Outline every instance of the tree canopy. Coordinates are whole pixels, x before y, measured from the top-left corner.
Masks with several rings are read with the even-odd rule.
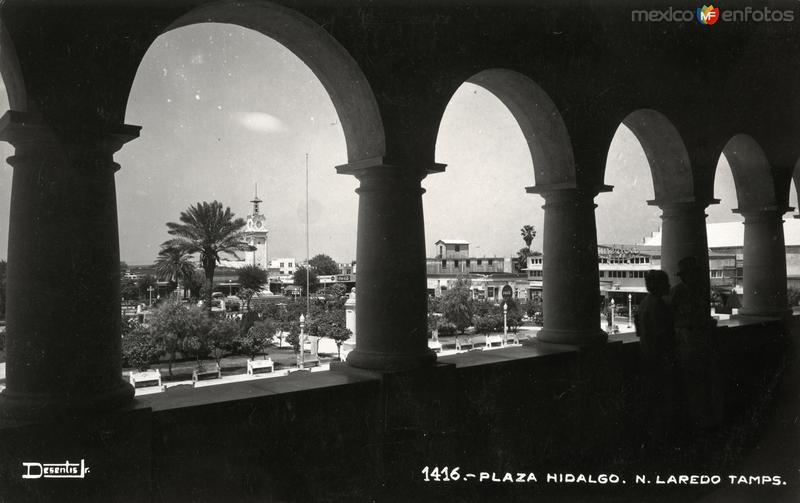
[[[310,284],[308,289],[306,283],[306,267],[301,266],[296,269],[293,278],[294,285],[301,287],[304,295],[308,295],[310,293],[316,292],[320,283],[316,272],[313,268],[308,270],[308,280]]]
[[[447,290],[443,292],[441,299],[441,306],[444,317],[447,321],[453,324],[460,333],[464,332],[466,328],[470,326],[472,322],[472,312],[473,308],[470,291],[471,281],[467,278],[458,278],[453,286]]]
[[[333,275],[340,274],[341,270],[336,262],[329,256],[325,254],[318,254],[309,260],[309,263],[313,270],[319,275]]]
[[[268,276],[267,271],[255,265],[247,265],[237,270],[238,281],[241,286],[239,295],[245,299],[248,311],[252,297],[264,287],[268,281]]]
[[[175,284],[176,288],[180,282],[184,284],[191,279],[195,269],[195,265],[191,260],[191,256],[183,250],[173,247],[166,247],[161,249],[154,264],[156,274],[159,279],[169,281]]]

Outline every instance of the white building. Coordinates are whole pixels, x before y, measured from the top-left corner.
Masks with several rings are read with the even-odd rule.
[[[278,276],[290,276],[294,274],[297,268],[297,264],[295,258],[277,258],[269,261],[269,271]]]

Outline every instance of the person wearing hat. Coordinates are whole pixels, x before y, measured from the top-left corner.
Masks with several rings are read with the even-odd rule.
[[[683,415],[691,431],[698,432],[716,425],[718,415],[717,406],[721,398],[719,388],[716,384],[716,357],[712,338],[715,321],[710,317],[709,297],[704,284],[703,271],[695,257],[685,257],[678,262],[678,276],[680,280],[670,291],[669,302],[674,318],[675,333],[678,343],[677,349],[683,396]]]

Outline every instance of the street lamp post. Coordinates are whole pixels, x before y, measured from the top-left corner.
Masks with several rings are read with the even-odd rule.
[[[148,306],[152,306],[152,293],[154,290],[154,288],[150,285],[147,290],[149,293],[149,302]]]
[[[503,307],[503,328],[504,332],[503,343],[505,345],[507,345],[507,313],[508,307],[507,302],[504,302]]]
[[[298,366],[300,369],[304,368],[304,336],[305,320],[305,316],[301,313],[299,320],[300,324],[299,345],[299,362]]]
[[[615,300],[612,298],[610,302],[611,310],[611,333],[615,332],[614,331],[615,315]]]
[[[628,293],[628,328],[631,328],[632,314],[632,294]]]
[[[229,288],[229,298],[232,294],[232,281],[230,280],[227,281]]]

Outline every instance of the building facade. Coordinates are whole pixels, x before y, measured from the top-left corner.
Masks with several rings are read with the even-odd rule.
[[[513,286],[515,298],[527,298],[527,286],[525,273],[517,273],[513,271],[513,260],[506,257],[475,257],[470,255],[470,242],[459,239],[442,239],[435,243],[437,253],[435,257],[426,259],[427,282],[427,290],[429,295],[440,296],[442,292],[452,287],[459,278],[466,278],[470,280],[474,298],[492,300],[500,298],[500,292],[503,286],[508,285]]]

